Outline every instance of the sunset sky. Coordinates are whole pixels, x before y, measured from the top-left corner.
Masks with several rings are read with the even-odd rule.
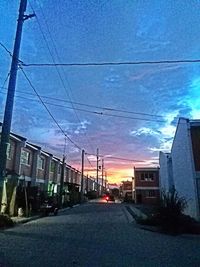
[[[110,182],[118,182],[133,177],[133,166],[158,166],[158,154],[160,150],[169,152],[176,127],[178,116],[196,119],[200,119],[200,63],[191,64],[119,65],[96,66],[50,67],[23,67],[24,71],[62,129],[76,145],[66,139],[66,145],[67,163],[81,170],[81,149],[85,150],[88,154],[85,160],[85,167],[90,175],[91,164],[96,169],[96,149],[99,148],[99,155],[104,156],[105,168]],[[33,18],[24,22],[20,59],[25,63],[88,63],[196,59],[200,59],[200,2],[192,0],[149,0],[34,0],[28,0],[27,14],[35,11],[37,18]],[[45,150],[62,157],[64,149],[65,137],[40,102],[20,69],[16,89],[16,94],[12,125],[12,131],[26,137],[29,141],[39,145]],[[15,33],[19,2],[15,0],[0,0],[0,41],[8,50],[12,51]],[[7,83],[4,83],[10,68],[11,57],[0,45],[0,118],[2,122],[6,93]]]

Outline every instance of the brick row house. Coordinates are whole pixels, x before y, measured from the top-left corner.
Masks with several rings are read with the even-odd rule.
[[[7,152],[6,173],[5,185],[7,190],[6,197],[2,195],[2,200],[7,207],[7,211],[12,215],[17,212],[15,203],[20,202],[20,198],[24,193],[24,189],[25,187],[30,197],[34,203],[32,204],[36,210],[41,203],[37,203],[36,199],[40,196],[40,202],[46,197],[55,195],[60,193],[61,172],[64,171],[63,192],[63,201],[68,202],[70,201],[75,202],[79,202],[79,196],[81,180],[81,172],[69,165],[65,164],[64,169],[62,160],[45,151],[39,146],[29,143],[24,137],[11,133]],[[92,191],[96,188],[95,178],[84,176],[84,193]],[[15,196],[19,195],[19,199]]]
[[[134,167],[134,175],[133,184],[134,182],[133,189],[133,197],[135,201],[136,204],[155,204],[158,202],[160,189],[159,188],[159,168],[149,167]]]
[[[161,190],[169,191],[175,189],[181,197],[184,197],[187,201],[188,204],[185,213],[199,220],[200,220],[200,120],[191,120],[184,118],[180,118],[178,123],[171,150],[171,153],[166,153],[160,152],[160,178]]]

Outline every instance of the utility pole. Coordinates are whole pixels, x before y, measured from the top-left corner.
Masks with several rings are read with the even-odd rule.
[[[101,194],[103,194],[103,188],[104,184],[103,186],[104,174],[104,159],[102,159],[102,190]]]
[[[36,15],[33,14],[29,15],[25,15],[26,8],[27,4],[27,0],[21,0],[20,2],[19,13],[17,22],[17,26],[14,45],[12,60],[11,65],[9,82],[8,87],[6,103],[5,107],[4,116],[1,135],[0,152],[0,187],[2,187],[6,174],[7,149],[8,148],[9,140],[11,125],[13,109],[14,101],[15,88],[16,84],[17,74],[19,59],[20,46],[21,42],[22,32],[23,22],[26,20]]]
[[[106,191],[107,183],[107,172],[105,172],[105,189]]]
[[[99,150],[97,147],[97,168],[96,173],[97,171],[96,175],[97,185],[97,197],[99,197],[99,189],[98,180],[99,176],[98,178],[99,164]]]
[[[85,152],[86,151],[82,150],[82,162],[81,177],[81,193],[80,191],[81,195],[81,204],[83,201],[83,195],[84,197],[83,188],[84,174],[84,156]]]
[[[87,173],[87,177],[86,190],[88,194],[88,188],[89,184],[88,186],[89,180],[88,174]]]
[[[59,200],[59,207],[62,208],[62,204],[64,203],[62,203],[63,193],[64,180],[65,170],[65,157],[63,154],[62,167],[61,172],[60,185]]]

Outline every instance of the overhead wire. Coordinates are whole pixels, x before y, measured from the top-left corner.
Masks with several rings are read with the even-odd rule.
[[[58,52],[53,38],[48,25],[47,21],[45,17],[45,15],[42,8],[40,4],[40,2],[38,2],[43,18],[49,35],[53,46],[58,59],[60,58]],[[48,48],[48,50],[51,56],[53,62],[55,63],[55,59],[48,44],[48,42],[42,29],[42,27],[38,18],[38,16],[36,16],[36,19],[43,37]],[[74,108],[74,106],[71,100],[71,98],[68,92],[61,74],[59,69],[57,67],[56,69],[62,84],[73,108]],[[68,85],[69,90],[72,92],[70,83],[69,82],[65,74],[65,78]],[[88,143],[91,147],[94,152],[94,149],[85,133],[83,134],[86,136]],[[81,125],[81,122],[76,111],[77,110],[74,110],[75,116],[76,114],[77,119]],[[36,13],[35,12],[31,3],[30,4],[30,5],[34,13]],[[63,71],[64,73],[64,70]]]
[[[120,160],[134,162],[144,162],[144,160],[131,159],[119,157],[109,156],[103,155],[99,155],[99,156],[104,158],[105,160],[107,158]],[[94,156],[96,155],[89,153],[85,153],[88,155],[90,155]]]
[[[92,114],[96,115],[107,116],[121,118],[136,120],[138,120],[149,121],[162,123],[166,121],[164,120],[159,120],[147,118],[132,117],[128,116],[119,115],[106,113],[94,111],[84,109],[76,108],[75,108],[75,110]],[[45,104],[50,105],[57,107],[59,107],[67,109],[74,109],[71,107],[58,104],[48,102],[44,101],[43,101]],[[39,100],[25,97],[18,95],[15,96],[20,98],[32,101],[37,101]]]
[[[28,82],[31,87],[34,91],[40,101],[45,108],[48,113],[53,120],[54,122],[63,134],[74,146],[80,150],[83,150],[80,148],[81,147],[77,145],[68,135],[62,128],[57,121],[53,115],[38,93],[36,89],[33,85],[31,81],[27,75],[26,74],[22,67],[20,68],[24,76]]]
[[[36,89],[33,85],[32,83],[24,71],[22,67],[20,67],[21,70],[26,79],[31,87],[34,91],[37,96],[42,104],[45,108],[48,113],[53,120],[57,126],[61,131],[65,137],[64,154],[65,156],[66,150],[66,138],[77,148],[81,151],[82,151],[82,148],[75,143],[62,128],[57,121],[48,108],[45,103],[40,96]],[[93,167],[89,159],[88,160],[88,161],[92,168],[93,168]]]
[[[7,83],[8,79],[10,76],[10,72],[7,73],[9,74],[7,74],[5,79],[1,87],[0,88],[4,88],[6,83]]]
[[[81,103],[79,102],[73,102],[75,101],[71,102],[74,103],[76,105],[84,106],[94,108],[110,111],[118,112],[123,113],[127,113],[131,114],[142,115],[154,117],[164,118],[163,116],[155,114],[144,113],[142,112],[137,112],[125,110],[113,108],[107,107],[98,106],[94,105]],[[41,95],[39,95],[43,98],[45,98],[47,99],[56,101],[61,102],[71,103],[70,101],[58,98],[52,97]],[[29,93],[24,91],[18,90],[17,92],[24,94],[30,95],[34,95],[36,94]],[[0,88],[4,89],[8,89],[6,88],[0,87]]]
[[[12,53],[10,52],[2,42],[0,42],[0,45],[3,49],[4,47],[4,50],[11,56],[9,57],[13,57]]]
[[[41,5],[40,6],[40,2],[38,2],[42,15],[43,16],[46,27],[51,40],[54,47],[54,49],[58,59],[60,58],[56,47],[55,42],[50,31],[46,18]],[[68,92],[63,79],[62,78],[60,71],[57,69],[60,78],[63,86],[72,106],[78,121],[81,125],[81,122],[78,115],[76,111],[76,109],[74,109],[74,105]],[[68,79],[65,74],[65,78],[68,85],[68,87],[72,94],[71,86]],[[85,132],[84,135],[86,136],[88,143],[91,147],[94,152],[94,149],[87,136]],[[50,53],[50,54],[52,58],[53,62],[55,62],[55,60],[52,53]],[[37,21],[40,26],[40,30],[42,30],[42,28],[39,22],[39,20],[37,16]],[[47,46],[48,44],[47,39],[45,39]],[[34,8],[31,5],[32,9]],[[43,35],[44,37],[44,32]],[[50,52],[50,47],[49,50]],[[64,69],[63,72],[64,74]],[[91,163],[90,164],[91,166]]]
[[[147,61],[127,62],[111,62],[91,63],[53,63],[55,64],[47,63],[34,63],[26,64],[21,61],[21,65],[24,66],[95,66],[116,65],[131,65],[152,64],[167,64],[188,63],[200,63],[200,59],[187,59],[185,60],[171,60],[151,61]],[[72,143],[80,150],[82,149],[74,143],[69,136],[66,136],[66,134],[57,122],[45,104],[42,100],[40,96],[36,93],[36,94],[45,107],[51,117],[59,128],[70,141]],[[93,113],[101,115],[114,116],[112,117],[130,118],[132,117],[121,116],[112,114],[106,114],[95,112],[93,112]],[[110,158],[114,159],[130,161],[139,161],[137,160],[133,160],[115,157],[110,157],[106,156],[106,158]],[[134,112],[125,111],[109,108],[105,108],[103,109],[123,112],[132,113]],[[12,56],[11,52],[1,43],[0,44],[6,51],[11,56]],[[22,68],[23,73],[31,86],[33,89],[33,87],[25,73],[23,69]],[[153,116],[155,115],[148,114],[144,114],[142,115],[148,115]],[[79,103],[73,102],[76,104],[82,105],[83,104]],[[165,121],[160,121],[156,120],[156,122],[163,122]],[[91,163],[88,158],[88,160],[91,165],[91,167],[93,167]],[[56,104],[48,103],[47,104],[54,105]],[[141,119],[139,118],[132,118],[133,119]],[[6,79],[7,80],[9,75],[9,73]],[[1,86],[2,89],[5,86]],[[87,105],[91,107],[93,106],[91,105]],[[88,155],[89,155],[89,153],[84,153]],[[146,120],[148,119],[143,119]]]
[[[111,62],[89,62],[83,63],[79,62],[75,63],[76,62],[70,63],[22,63],[23,66],[28,67],[53,67],[57,66],[68,67],[87,67],[94,66],[92,67],[99,66],[111,66],[130,65],[149,65],[168,64],[181,64],[196,63],[200,63],[200,59],[178,59],[176,60],[168,60],[148,61],[137,61]]]

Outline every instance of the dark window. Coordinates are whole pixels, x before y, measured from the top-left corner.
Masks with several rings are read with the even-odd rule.
[[[147,196],[145,197],[156,197],[156,193],[155,190],[147,190],[145,195]]]
[[[55,172],[55,162],[51,161],[50,170],[50,172]]]
[[[39,157],[38,160],[38,169],[44,169],[45,161],[46,160],[42,157]]]
[[[22,151],[21,154],[21,160],[20,158],[21,163],[26,165],[30,165],[30,152],[26,151]]]
[[[149,178],[150,180],[154,180],[154,174],[153,173],[149,173]]]

